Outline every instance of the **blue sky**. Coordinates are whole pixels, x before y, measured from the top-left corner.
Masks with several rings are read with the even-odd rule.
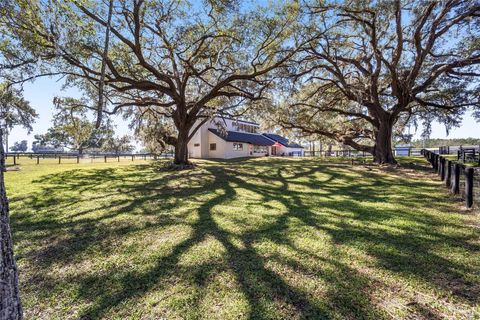
[[[30,148],[33,138],[33,134],[43,134],[50,126],[53,113],[53,106],[52,101],[55,96],[67,96],[78,97],[79,93],[73,89],[62,91],[62,83],[50,78],[41,78],[32,83],[28,83],[24,85],[24,96],[38,112],[39,117],[33,127],[33,131],[29,136],[26,130],[18,127],[13,129],[9,139],[11,147],[15,141],[27,140]],[[464,117],[463,122],[461,127],[452,129],[448,137],[453,138],[465,138],[469,137],[480,138],[480,123],[477,123],[470,113]],[[113,120],[116,126],[117,135],[122,135],[126,134],[133,135],[133,133],[128,127],[128,122],[124,120],[119,116],[115,116]],[[437,123],[433,127],[431,138],[443,138],[447,137],[445,127]],[[421,126],[414,137],[420,138]]]
[[[33,130],[31,134],[28,134],[27,130],[19,127],[14,128],[10,134],[9,141],[9,145],[12,146],[15,141],[27,140],[30,149],[35,134],[44,134],[50,126],[54,110],[52,101],[55,96],[61,96],[80,97],[80,94],[77,90],[73,89],[62,90],[62,84],[64,83],[51,78],[41,78],[32,83],[28,83],[24,85],[24,97],[29,101],[31,105],[37,112],[39,116],[33,126]],[[128,127],[128,122],[118,115],[112,118],[116,127],[116,134],[120,136],[127,134],[133,136],[133,132]]]

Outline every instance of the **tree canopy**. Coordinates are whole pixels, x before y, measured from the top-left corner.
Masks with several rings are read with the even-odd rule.
[[[38,115],[35,110],[31,107],[30,102],[24,99],[22,90],[17,88],[6,82],[0,83],[0,126],[3,126],[5,137],[6,151],[8,151],[8,133],[16,126],[20,126],[26,129],[30,132],[32,131],[32,125]]]
[[[132,144],[132,138],[127,135],[123,135],[125,136],[117,137],[112,136],[105,139],[105,140],[100,148],[104,151],[109,152],[116,154],[128,153],[132,152],[135,148]]]
[[[0,6],[0,24],[7,33],[2,36],[10,40],[3,50],[6,66],[15,66],[37,62],[29,74],[58,74],[67,75],[71,81],[85,80],[97,87],[101,81],[105,86],[106,107],[104,113],[115,113],[125,108],[136,107],[143,113],[153,113],[172,119],[176,132],[169,140],[175,140],[176,162],[187,162],[186,144],[199,124],[212,116],[230,112],[240,105],[261,99],[264,92],[272,82],[272,70],[282,67],[295,53],[305,38],[302,34],[296,33],[298,5],[291,5],[271,7],[235,5],[233,1],[207,1],[202,5],[195,1],[151,1],[139,0],[114,2],[110,24],[105,19],[108,15],[108,6],[102,1],[37,2],[16,0],[6,0]],[[110,44],[107,54],[104,46],[107,27],[110,35]],[[103,82],[100,61],[105,61],[105,72]],[[90,105],[93,110],[97,105]]]
[[[35,135],[36,144],[43,145],[50,145],[54,147],[65,147],[76,151],[81,154],[88,148],[101,148],[106,141],[113,138],[113,129],[108,119],[105,119],[98,130],[94,121],[89,119],[87,114],[88,110],[82,107],[84,102],[80,100],[72,98],[60,98],[56,97],[54,101],[56,112],[54,115],[52,125],[44,135]]]
[[[286,94],[277,115],[280,123],[289,128],[297,128],[305,133],[325,135],[357,149],[372,153],[378,162],[395,162],[391,149],[392,133],[395,126],[401,131],[406,124],[423,120],[427,129],[433,119],[440,120],[449,126],[456,125],[467,108],[480,108],[479,90],[480,64],[480,2],[458,0],[421,2],[420,1],[349,1],[343,4],[316,2],[309,6],[306,13],[310,20],[307,32],[318,34],[317,40],[311,41],[292,64],[293,89]]]
[[[13,146],[10,149],[11,151],[16,152],[26,152],[28,149],[28,144],[27,140],[23,140],[19,142],[15,142]]]
[[[16,83],[44,75],[65,75],[68,84],[82,88],[90,98],[84,107],[105,114],[122,112],[126,115],[155,125],[161,143],[175,145],[175,163],[188,163],[187,143],[201,124],[214,116],[235,114],[239,108],[266,107],[260,103],[268,94],[276,107],[268,110],[285,129],[296,129],[306,134],[322,135],[358,149],[372,153],[378,162],[394,162],[391,145],[393,135],[401,136],[406,125],[422,121],[427,131],[433,119],[442,121],[449,127],[457,125],[467,108],[479,108],[479,27],[479,0],[416,1],[412,0],[376,1],[351,0],[343,2],[310,0],[257,5],[233,1],[177,1],[173,0],[89,1],[43,1],[5,0],[0,5],[2,74]]]

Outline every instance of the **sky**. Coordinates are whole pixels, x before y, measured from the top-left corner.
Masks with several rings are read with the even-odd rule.
[[[80,93],[74,89],[70,89],[62,91],[62,83],[52,78],[41,78],[32,83],[28,83],[24,85],[24,96],[37,111],[39,117],[33,126],[33,130],[30,135],[26,130],[19,127],[14,128],[10,134],[9,141],[11,147],[15,141],[27,140],[30,149],[34,134],[44,134],[50,126],[53,114],[53,105],[52,101],[55,96],[64,96],[79,97]],[[480,138],[480,123],[476,122],[470,113],[464,116],[462,125],[458,128],[452,129],[447,137],[444,125],[436,123],[433,126],[431,138],[466,138],[471,137],[476,138]],[[116,127],[116,135],[121,136],[127,134],[133,136],[133,132],[128,127],[128,122],[119,116],[117,116],[112,119]],[[415,135],[414,138],[419,140],[422,128],[420,126],[415,134],[412,130]],[[137,151],[142,147],[137,143]]]
[[[39,78],[35,82],[24,84],[23,90],[24,97],[37,112],[39,116],[33,126],[33,130],[30,134],[24,129],[20,127],[16,127],[10,132],[9,139],[9,146],[13,146],[14,142],[18,141],[27,140],[29,148],[30,150],[35,134],[42,134],[46,132],[48,128],[52,125],[52,121],[54,109],[53,104],[53,97],[58,96],[79,98],[81,95],[78,90],[72,89],[62,90],[63,82],[59,82],[57,79],[49,78]],[[122,136],[127,134],[133,137],[133,131],[128,128],[129,123],[119,116],[113,116],[112,119],[116,127],[115,130],[117,136]],[[136,144],[137,149],[141,148],[140,144]]]

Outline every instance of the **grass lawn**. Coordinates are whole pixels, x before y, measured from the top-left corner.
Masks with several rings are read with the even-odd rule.
[[[22,171],[7,172],[7,188],[11,204],[11,219],[26,319],[322,319],[400,318],[421,319],[455,318],[462,319],[480,318],[480,217],[477,211],[463,211],[461,203],[451,197],[436,176],[429,172],[327,162],[316,159],[283,159],[264,158],[236,161],[199,161],[196,170],[180,172],[159,172],[151,162],[138,162],[66,164],[35,164],[21,158]]]
[[[441,155],[445,158],[449,160],[454,161],[458,163],[464,164],[465,166],[472,167],[478,167],[480,166],[478,162],[479,161],[468,161],[464,163],[462,161],[457,159],[457,155],[449,154],[451,155]]]

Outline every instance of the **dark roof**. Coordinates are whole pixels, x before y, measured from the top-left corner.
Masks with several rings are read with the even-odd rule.
[[[270,146],[274,144],[274,141],[271,140],[260,134],[241,132],[231,131],[227,131],[227,136],[223,135],[216,129],[209,128],[208,130],[216,135],[226,141],[233,142],[240,142],[249,143],[255,145],[266,146]]]
[[[286,147],[295,148],[303,148],[302,146],[296,143],[289,143],[289,140],[279,135],[274,134],[270,134],[264,133],[263,135],[281,144]]]

